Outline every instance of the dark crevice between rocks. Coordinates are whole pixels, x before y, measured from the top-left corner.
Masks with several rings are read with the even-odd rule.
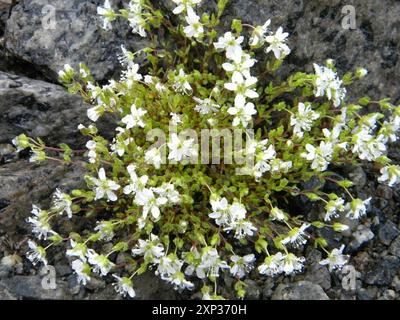
[[[43,67],[39,68],[34,64],[20,58],[14,56],[9,53],[7,53],[5,49],[0,46],[0,59],[1,57],[0,66],[0,71],[20,76],[24,76],[32,79],[45,81],[50,83],[57,84],[51,77],[46,74],[54,74],[54,72],[50,69],[46,72],[43,71]]]

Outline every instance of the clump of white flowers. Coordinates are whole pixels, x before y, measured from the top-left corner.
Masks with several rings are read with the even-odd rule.
[[[90,125],[77,127],[87,140],[84,157],[87,161],[86,188],[67,191],[60,188],[55,191],[50,207],[45,210],[34,204],[28,222],[37,241],[29,240],[27,256],[34,264],[50,264],[53,247],[63,248],[80,284],[85,285],[94,274],[102,276],[113,275],[115,290],[125,297],[136,297],[135,276],[149,270],[178,290],[195,290],[200,278],[205,285],[200,289],[204,299],[220,299],[218,284],[224,273],[235,278],[236,297],[244,298],[246,285],[243,281],[252,272],[263,276],[290,275],[302,271],[306,262],[301,251],[312,244],[326,253],[320,263],[333,271],[342,267],[348,260],[344,245],[329,249],[325,239],[316,235],[317,227],[342,232],[350,228],[338,222],[340,218],[361,219],[367,214],[373,198],[361,199],[352,194],[352,181],[336,178],[331,172],[345,163],[360,165],[362,161],[374,162],[380,182],[392,186],[400,183],[400,167],[386,156],[390,143],[398,140],[400,125],[400,106],[391,105],[387,99],[372,102],[367,96],[354,103],[347,103],[345,86],[368,75],[365,68],[339,76],[332,60],[314,65],[314,72],[310,74],[298,72],[282,82],[275,80],[264,87],[255,70],[255,52],[263,47],[268,61],[261,73],[272,75],[290,53],[289,36],[280,26],[273,32],[273,19],[269,19],[262,25],[254,27],[234,19],[231,30],[218,34],[216,30],[228,0],[218,0],[217,12],[199,14],[202,0],[171,0],[175,24],[149,0],[130,0],[118,12],[111,1],[106,0],[98,10],[104,28],[111,28],[115,19],[126,18],[133,32],[150,39],[152,46],[133,53],[122,46],[119,60],[124,70],[120,78],[103,85],[96,84],[87,67],[80,63],[78,72],[68,65],[58,74],[71,93],[81,93],[91,107],[86,110]],[[82,153],[65,145],[47,147],[42,140],[30,138],[22,134],[13,140],[18,151],[31,148],[30,161],[39,162],[46,160],[71,162]],[[321,220],[311,221],[286,205],[302,195],[322,204]],[[95,125],[108,112],[117,120],[114,136],[107,140]],[[55,231],[58,219],[67,219],[90,230]],[[381,107],[382,112],[369,113],[362,108],[370,103]],[[312,189],[305,189],[304,183],[315,177],[321,183]],[[239,146],[225,151],[222,160],[219,139],[222,134],[225,146]],[[115,255],[122,252],[129,256],[124,264],[116,264]],[[335,183],[340,191],[328,193],[324,183]],[[162,28],[163,42],[151,36],[156,28]],[[81,223],[91,216],[98,222],[91,226]],[[111,248],[100,244],[105,241],[113,244]]]

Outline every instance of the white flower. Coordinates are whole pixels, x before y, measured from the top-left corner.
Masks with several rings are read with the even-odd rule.
[[[295,246],[299,246],[305,244],[307,241],[308,236],[305,234],[305,230],[311,225],[305,223],[299,228],[295,227],[290,230],[288,234],[281,242],[284,245],[288,244],[292,244]]]
[[[138,205],[143,206],[143,214],[141,218],[146,219],[149,212],[150,212],[155,221],[158,221],[160,217],[160,211],[159,207],[166,204],[168,200],[164,197],[158,197],[157,199],[154,193],[151,189],[145,189],[141,192],[137,194],[135,198],[135,203]]]
[[[311,165],[311,168],[318,171],[325,171],[327,168],[332,158],[333,150],[333,145],[328,142],[321,141],[319,146],[315,147],[310,144],[306,144],[306,149],[309,153],[302,153],[301,156],[305,158],[309,161],[313,161]]]
[[[154,79],[156,78],[150,75],[145,75],[144,78],[144,82],[147,84],[154,84]]]
[[[72,257],[77,257],[84,262],[87,260],[86,258],[88,251],[87,247],[85,243],[78,243],[71,239],[70,241],[71,249],[70,249],[66,251],[66,255]]]
[[[180,69],[177,76],[175,76],[175,81],[173,85],[173,88],[176,92],[185,94],[189,94],[192,92],[192,88],[188,80],[189,79],[183,69]]]
[[[246,102],[246,97],[253,99],[259,97],[258,93],[250,88],[257,83],[257,78],[252,76],[245,78],[242,74],[238,72],[233,72],[231,83],[225,83],[224,86],[226,89],[232,91],[236,93],[235,102],[235,108],[243,108]]]
[[[33,228],[32,231],[40,241],[42,238],[45,240],[47,239],[49,235],[53,235],[56,234],[51,228],[51,227],[49,223],[49,214],[46,210],[41,210],[38,206],[34,205],[33,205],[31,213],[33,214],[33,217],[28,217],[27,222],[32,224]]]
[[[115,264],[110,261],[109,260],[107,256],[97,254],[93,249],[88,249],[87,254],[88,261],[94,268],[94,272],[99,272],[102,276],[106,276],[115,265]]]
[[[250,68],[252,68],[257,61],[257,60],[253,59],[249,54],[245,53],[236,60],[231,62],[227,62],[222,64],[223,69],[228,72],[238,72],[242,74],[244,76],[248,78],[250,77]]]
[[[254,235],[254,231],[258,230],[257,229],[251,222],[243,220],[238,220],[236,221],[232,221],[228,226],[224,228],[224,231],[229,231],[234,229],[235,233],[234,237],[237,239],[242,239],[247,236],[252,236]]]
[[[106,176],[104,168],[100,168],[99,172],[98,173],[99,179],[93,178],[92,179],[92,180],[96,187],[95,190],[96,195],[95,196],[95,200],[98,200],[103,198],[107,198],[107,201],[116,201],[118,198],[116,194],[113,191],[120,189],[120,186],[115,182],[106,178]]]
[[[58,73],[58,75],[61,80],[64,78],[70,78],[74,75],[75,71],[74,70],[69,64],[65,64],[62,71],[61,69]]]
[[[288,275],[302,270],[305,259],[304,257],[296,257],[294,254],[290,253],[283,257],[283,264],[282,269],[285,274]]]
[[[176,134],[177,133],[172,133],[170,137],[170,142],[168,142],[168,147],[170,150],[168,157],[169,160],[172,160],[180,162],[181,161],[196,155],[197,153],[197,145],[194,144],[194,139],[183,139]]]
[[[345,245],[341,245],[340,249],[333,249],[329,254],[327,258],[319,262],[322,265],[329,265],[329,271],[331,272],[335,269],[340,269],[347,263],[348,257],[347,255],[343,255],[342,253],[344,249]]]
[[[316,72],[315,88],[314,93],[316,97],[321,97],[326,94],[327,98],[333,102],[335,107],[339,106],[345,97],[346,93],[346,89],[341,87],[342,81],[338,78],[336,74],[332,69],[314,64],[315,74]]]
[[[270,212],[270,213],[272,220],[284,221],[287,220],[287,217],[285,213],[280,209],[276,207],[273,207]]]
[[[379,131],[379,134],[383,135],[389,142],[396,142],[398,139],[397,135],[400,130],[400,123],[396,123],[392,120],[395,120],[393,119],[394,118],[390,119],[390,122],[386,121],[385,120]]]
[[[347,147],[348,143],[346,142],[340,142],[340,141],[339,137],[343,127],[344,127],[344,124],[340,123],[339,123],[335,125],[331,131],[330,130],[326,128],[322,129],[322,131],[325,137],[325,141],[331,143],[336,148],[347,150]]]
[[[111,29],[111,23],[115,18],[116,17],[115,13],[112,8],[109,0],[105,0],[103,7],[97,7],[97,14],[103,16],[102,18],[103,20],[103,29]]]
[[[87,111],[87,116],[91,121],[96,122],[102,114],[103,114],[104,110],[101,106],[94,106],[96,107],[89,108]]]
[[[373,161],[383,155],[386,151],[386,146],[385,144],[387,140],[383,135],[379,135],[376,137],[370,134],[368,129],[362,128],[357,127],[353,132],[352,141],[354,144],[352,152],[357,154],[360,159],[363,160]]]
[[[159,82],[155,85],[155,89],[159,92],[161,93],[167,90],[167,87]]]
[[[253,269],[253,263],[254,263],[256,259],[254,254],[250,254],[242,257],[235,255],[230,257],[230,260],[233,262],[233,266],[230,267],[230,272],[233,276],[237,276],[238,278],[242,278]]]
[[[190,8],[191,9],[196,5],[200,3],[203,0],[172,0],[177,6],[173,11],[173,13],[177,15]]]
[[[41,262],[45,265],[49,264],[48,263],[46,257],[46,252],[44,248],[40,246],[39,246],[34,242],[30,240],[28,240],[28,245],[30,250],[27,253],[27,258],[31,261],[33,265],[35,265]]]
[[[208,98],[204,99],[196,98],[198,97],[193,97],[194,101],[197,103],[194,110],[198,112],[203,115],[210,114],[208,113],[218,112],[220,106],[212,101],[212,100]]]
[[[96,231],[100,233],[100,240],[103,240],[110,241],[113,239],[114,235],[114,226],[112,222],[110,221],[104,221],[100,222],[97,222],[97,226],[93,229]]]
[[[138,64],[132,63],[132,64],[128,66],[128,68],[122,72],[122,80],[125,80],[129,89],[131,89],[134,83],[138,81],[142,80],[143,76],[142,75],[138,73],[140,67]]]
[[[210,201],[213,211],[213,212],[209,214],[209,217],[215,219],[216,224],[221,226],[222,225],[228,224],[230,220],[230,213],[229,209],[230,209],[227,199],[224,197],[225,198],[212,200]]]
[[[242,36],[237,37],[239,38],[235,38],[232,33],[233,32],[226,32],[223,37],[219,37],[218,42],[214,42],[214,45],[217,50],[226,50],[226,56],[227,58],[232,60],[237,61],[242,55],[243,50],[242,49],[241,44],[245,38]]]
[[[258,269],[260,274],[263,274],[269,276],[274,276],[283,272],[283,259],[284,257],[281,252],[278,252],[278,253],[274,255],[270,255],[265,258],[264,263],[259,266]]]
[[[144,190],[149,178],[148,177],[147,175],[142,176],[138,178],[136,171],[136,166],[131,164],[127,166],[127,170],[129,174],[131,183],[128,185],[124,187],[123,191],[125,194],[138,193]]]
[[[146,33],[145,29],[146,21],[142,16],[142,5],[140,1],[131,0],[129,4],[128,11],[128,21],[133,33],[137,33],[138,34],[142,37],[146,37]]]
[[[186,21],[188,24],[188,26],[184,27],[184,33],[185,33],[187,37],[192,38],[190,37],[198,38],[202,36],[204,32],[204,30],[203,26],[200,21],[200,18],[194,11],[191,7],[188,7],[187,12],[187,16],[185,17]]]
[[[255,46],[262,45],[265,43],[266,39],[266,35],[269,31],[269,28],[268,28],[271,22],[271,21],[269,18],[262,26],[258,26],[254,29],[250,38],[250,43],[249,41],[250,46]]]
[[[140,239],[139,238],[138,243],[134,249],[132,249],[132,255],[135,256],[139,255],[143,255],[145,260],[147,261],[151,261],[156,260],[156,261],[164,255],[164,249],[163,244],[159,242],[159,238],[155,235],[154,234],[150,234],[150,238],[147,240]]]
[[[379,182],[383,182],[388,181],[388,186],[392,187],[394,185],[400,183],[400,166],[396,165],[390,165],[383,167],[380,171],[381,175],[378,179]]]
[[[145,152],[145,162],[149,164],[151,164],[157,169],[159,169],[161,165],[165,163],[160,148],[157,148],[155,147]]]
[[[71,265],[73,267],[72,268],[77,275],[78,276],[77,279],[78,283],[85,285],[86,285],[88,280],[89,282],[91,278],[90,277],[91,270],[90,266],[86,263],[80,260],[74,260]]]
[[[243,204],[236,202],[234,202],[230,207],[229,212],[230,210],[230,216],[232,221],[235,221],[244,219],[246,216],[247,211]]]
[[[72,201],[71,197],[67,194],[63,193],[57,188],[55,193],[53,197],[53,208],[61,214],[66,213],[68,217],[68,218],[72,218]]]
[[[344,211],[344,199],[340,198],[339,198],[335,200],[331,200],[325,205],[326,213],[324,219],[325,221],[329,221],[333,218],[331,217],[338,217],[338,211],[340,212]]]
[[[289,47],[285,44],[286,38],[287,38],[289,34],[288,33],[284,33],[282,27],[279,27],[275,34],[266,37],[265,40],[269,45],[266,49],[266,54],[273,50],[274,56],[275,54],[276,59],[280,59],[290,54],[291,51]]]
[[[135,63],[134,62],[135,54],[128,50],[126,48],[124,45],[121,45],[121,47],[122,55],[118,55],[118,59],[121,65],[125,67],[133,67]]]
[[[170,112],[172,113],[170,113],[171,119],[171,123],[173,126],[177,126],[178,124],[182,123],[182,115],[179,115],[175,113]]]
[[[298,137],[303,137],[303,131],[310,131],[312,126],[313,122],[320,117],[319,113],[316,112],[311,109],[311,105],[307,104],[299,103],[298,106],[298,110],[296,114],[292,114],[290,120],[290,126],[294,126],[293,131],[294,135]]]
[[[97,154],[96,150],[97,144],[94,140],[90,140],[86,143],[86,147],[89,151],[88,153],[89,163],[94,163],[96,162]]]
[[[171,254],[167,256],[162,256],[159,260],[157,269],[155,273],[160,276],[164,280],[172,275],[173,275],[180,271],[183,264],[183,261],[177,258],[176,254]]]
[[[257,112],[257,111],[254,104],[250,102],[243,106],[240,106],[230,107],[227,111],[230,115],[234,115],[235,117],[233,120],[232,125],[235,126],[239,126],[241,123],[245,129],[252,120],[252,116],[258,113]]]
[[[257,182],[260,179],[264,173],[271,170],[271,162],[275,159],[276,155],[275,147],[271,144],[268,148],[269,149],[262,148],[264,149],[256,154],[255,160],[256,162],[253,169],[255,178]]]
[[[177,272],[172,275],[168,277],[164,278],[164,280],[165,280],[172,284],[176,290],[180,289],[182,290],[186,289],[191,290],[194,288],[194,284],[191,282],[185,279],[185,277],[183,273],[181,272]]]
[[[134,142],[134,139],[132,138],[131,137],[124,140],[117,137],[119,139],[114,139],[112,145],[111,143],[110,147],[114,154],[116,152],[119,157],[121,157],[125,154],[126,150],[126,147],[133,142]],[[123,129],[124,131],[125,133],[126,129]]]
[[[207,247],[203,249],[203,253],[201,257],[201,263],[197,266],[196,270],[196,274],[198,278],[203,279],[207,277],[219,277],[219,273],[220,269],[230,269],[226,262],[221,260],[219,256],[218,251],[214,248]]]
[[[132,104],[131,109],[130,107],[131,113],[124,117],[121,121],[125,124],[126,124],[126,129],[130,129],[137,126],[144,128],[145,126],[145,122],[144,124],[142,117],[148,112],[141,108],[137,108],[135,104]]]
[[[345,207],[345,211],[348,213],[345,215],[351,219],[358,219],[362,216],[366,214],[367,209],[366,206],[370,204],[371,198],[369,198],[365,200],[358,199],[354,199],[349,203],[347,203]]]
[[[122,277],[122,278],[114,274],[113,273],[113,277],[117,279],[117,283],[114,284],[116,292],[120,294],[124,297],[128,295],[129,297],[134,298],[136,295],[135,291],[133,288],[132,280],[126,277]]]
[[[175,186],[173,184],[169,183],[163,183],[160,187],[156,188],[153,188],[153,191],[157,193],[161,197],[168,199],[169,202],[173,204],[176,204],[180,202],[180,196],[179,192],[175,190]]]

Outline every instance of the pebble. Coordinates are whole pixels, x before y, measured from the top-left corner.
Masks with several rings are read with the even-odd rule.
[[[374,234],[371,230],[371,229],[363,225],[359,225],[354,233],[353,232],[354,239],[350,244],[351,249],[355,251],[359,250],[362,246],[374,238]]]
[[[308,281],[300,281],[295,283],[285,284],[281,283],[277,288],[272,296],[272,300],[329,300],[329,298],[321,287],[321,286]]]
[[[378,232],[378,236],[381,242],[386,245],[390,245],[390,244],[400,233],[399,229],[398,229],[396,224],[389,220],[380,228]]]

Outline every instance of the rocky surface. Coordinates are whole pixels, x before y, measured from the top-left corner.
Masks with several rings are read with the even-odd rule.
[[[119,46],[124,42],[132,51],[146,44],[143,40],[133,36],[120,20],[111,31],[101,30],[95,6],[103,0],[32,0],[10,1],[0,0],[0,299],[119,299],[107,279],[93,279],[85,289],[78,286],[65,257],[54,251],[51,262],[57,273],[57,288],[49,291],[42,288],[42,274],[23,258],[29,229],[25,221],[34,202],[46,207],[55,188],[60,187],[67,191],[82,185],[83,163],[69,166],[54,164],[35,165],[28,163],[24,154],[17,157],[10,141],[19,132],[41,137],[51,144],[66,142],[77,146],[85,143],[77,134],[77,124],[85,122],[87,105],[78,97],[67,94],[63,88],[55,84],[57,71],[66,63],[76,66],[80,62],[86,62],[100,82],[118,76],[119,69],[117,57]],[[335,1],[287,0],[262,0],[254,1],[232,0],[223,19],[227,27],[235,16],[253,24],[260,24],[271,17],[273,29],[281,25],[292,34],[289,42],[292,52],[280,73],[281,78],[294,70],[312,71],[312,62],[322,63],[328,57],[336,60],[339,73],[362,66],[370,70],[370,76],[360,83],[349,88],[350,99],[367,94],[374,98],[392,97],[394,102],[400,103],[399,81],[400,77],[399,44],[400,32],[400,2],[393,0],[382,2],[371,0]],[[352,257],[346,269],[330,273],[326,267],[318,264],[322,253],[309,247],[303,253],[309,260],[304,272],[293,277],[263,278],[255,270],[245,282],[248,290],[246,299],[400,299],[400,221],[399,216],[400,188],[390,189],[376,183],[377,172],[370,166],[337,168],[337,174],[348,177],[356,184],[352,191],[359,197],[374,196],[368,215],[359,226],[352,224],[352,231],[339,236],[333,233],[323,232],[329,244],[337,246],[339,241],[345,243]],[[195,295],[177,293],[148,272],[138,278],[135,284],[140,299],[164,299],[199,298]],[[356,30],[347,30],[342,27],[342,8],[350,3],[356,10]],[[320,215],[319,209],[304,201],[299,207],[308,215]],[[224,292],[229,296],[234,291],[232,278],[224,277]],[[52,23],[46,18],[51,4],[55,9],[55,29],[46,28]],[[389,155],[400,162],[399,146],[394,146]],[[203,9],[215,8],[215,1],[205,0]],[[72,225],[65,223],[61,227],[67,230]],[[258,68],[262,68],[261,54]],[[327,184],[324,188],[335,188]]]
[[[329,300],[329,298],[320,286],[311,282],[307,281],[301,281],[288,284],[279,284],[272,297],[272,300]]]
[[[41,81],[31,79],[5,73],[0,71],[0,143],[6,143],[21,133],[26,133],[33,137],[38,137],[45,138],[52,146],[62,142],[75,145],[83,143],[81,136],[77,128],[77,124],[86,122],[85,110],[88,108],[79,96],[68,94],[63,87]]]
[[[344,0],[322,1],[300,0],[263,0],[253,1],[233,0],[229,6],[226,27],[232,18],[239,17],[245,22],[253,24],[262,24],[270,17],[272,29],[281,26],[290,33],[289,45],[293,50],[288,59],[288,63],[284,63],[282,72],[286,74],[295,70],[301,70],[312,71],[312,62],[322,63],[328,58],[335,59],[339,74],[360,66],[367,68],[370,72],[370,76],[367,81],[356,85],[350,90],[350,97],[361,97],[367,94],[374,98],[389,96],[398,103],[400,99],[400,92],[398,88],[400,77],[399,37],[400,31],[400,24],[397,18],[400,14],[400,2],[396,0],[379,1],[371,0]],[[349,12],[342,8],[348,5],[353,6],[355,10],[356,30],[343,28],[342,23]]]
[[[101,29],[102,22],[96,13],[97,5],[104,4],[102,0],[89,1],[85,0],[25,0],[14,6],[9,17],[6,22],[5,33],[5,47],[9,55],[30,63],[45,77],[53,81],[57,81],[57,72],[67,63],[76,68],[80,61],[88,65],[96,79],[100,81],[110,78],[118,72],[119,64],[117,56],[120,52],[120,47],[122,43],[132,50],[143,47],[146,42],[139,37],[133,36],[126,24],[117,22],[111,31]]]

